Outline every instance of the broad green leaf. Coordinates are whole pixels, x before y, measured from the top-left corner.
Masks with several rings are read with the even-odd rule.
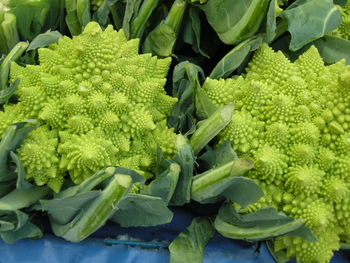
[[[1,182],[0,185],[0,197],[4,196],[5,195],[15,188],[16,187],[16,183],[15,180],[11,180],[7,182]]]
[[[61,199],[56,198],[47,200],[40,200],[41,208],[43,211],[47,211],[50,216],[50,218],[59,224],[66,224],[74,218],[84,207],[89,205],[96,198],[100,195],[101,191],[91,191],[87,192],[79,193],[74,196]]]
[[[183,134],[192,134],[196,128],[195,123],[195,118],[194,89],[197,84],[204,79],[204,73],[202,69],[198,66],[187,61],[182,62],[175,66],[173,74],[173,88],[172,95],[178,98],[178,101],[172,109],[172,113],[168,121],[169,126],[174,128],[176,132],[180,132]]]
[[[340,38],[333,36],[324,36],[323,38],[319,39],[312,43],[312,44],[316,46],[320,54],[325,62],[329,64],[332,64],[342,59],[345,59],[346,63],[346,64],[350,65],[350,41]]]
[[[126,2],[126,7],[123,19],[123,30],[128,40],[130,38],[131,34],[131,24],[130,26],[133,17],[137,15],[139,9],[140,3],[141,5],[142,0],[130,0]]]
[[[115,212],[111,218],[111,220],[119,224],[123,227],[131,227],[152,226],[169,223],[172,220],[173,214],[167,207],[167,205],[161,198],[147,195],[137,194],[128,194],[119,202]]]
[[[294,219],[286,216],[282,213],[278,212],[272,207],[268,207],[260,209],[253,213],[244,215],[238,213],[231,203],[226,203],[219,211],[219,213],[215,220],[215,229],[221,234],[226,237],[236,239],[241,239],[249,241],[255,241],[264,240],[287,234],[298,235],[310,241],[314,241],[316,239],[311,231],[305,227],[303,221],[298,219]]]
[[[226,78],[236,70],[242,63],[248,55],[251,52],[257,49],[261,46],[263,39],[263,35],[257,35],[244,41],[235,47],[220,60],[214,68],[210,74],[209,77],[213,79]]]
[[[10,0],[9,3],[12,14],[13,12],[16,16],[17,21],[17,26],[21,39],[27,40],[31,41],[34,37],[40,33],[42,29],[45,24],[46,19],[50,9],[50,0],[35,1],[19,0]]]
[[[57,43],[58,39],[62,37],[63,37],[63,35],[57,31],[47,31],[47,32],[37,35],[31,42],[27,49],[27,51],[33,50],[35,49],[49,46],[50,44]]]
[[[218,146],[214,149],[209,146],[206,146],[206,152],[197,158],[197,162],[199,162],[199,168],[202,170],[208,170],[216,166],[222,165],[232,161],[238,158],[237,154],[236,154],[232,148],[231,143],[230,141],[225,141]]]
[[[45,187],[37,187],[23,190],[15,189],[6,195],[0,198],[0,210],[4,210],[13,211],[29,207],[30,206],[45,196],[50,193],[50,189],[48,187],[44,186]]]
[[[180,171],[179,178],[175,190],[170,202],[170,205],[174,205],[179,206],[184,204],[190,202],[191,190],[191,184],[192,182],[195,159],[191,146],[186,139],[186,138],[179,134],[177,137],[177,143],[176,141],[178,151],[177,152],[173,159],[174,162],[180,165],[181,170]]]
[[[177,38],[177,35],[173,28],[166,24],[165,24],[163,20],[155,29],[148,34],[143,45],[143,53],[151,53],[158,56],[163,57],[171,56],[173,48]]]
[[[184,42],[190,44],[195,52],[198,53],[207,58],[209,58],[209,57],[201,48],[201,43],[200,39],[201,33],[201,22],[198,9],[191,6],[190,5],[188,13],[188,16],[184,24],[183,34],[182,34]]]
[[[276,34],[277,25],[276,20],[276,12],[277,0],[271,0],[267,14],[266,31],[266,42],[271,42],[274,38]]]
[[[252,36],[256,33],[265,17],[270,1],[271,0],[238,0],[234,1],[230,0],[211,0],[204,4],[199,6],[204,12],[209,23],[217,33],[221,40],[226,44],[235,44]]]
[[[218,106],[217,106],[211,102],[207,95],[201,87],[197,79],[195,87],[194,85],[195,97],[196,116],[201,120],[209,118],[218,108]]]
[[[77,17],[79,22],[82,27],[85,27],[91,19],[90,10],[90,0],[76,0],[76,9]]]
[[[332,0],[313,0],[305,1],[301,0],[294,3],[280,15],[288,22],[288,30],[291,35],[291,41],[289,47],[292,51],[295,51],[314,40],[322,37],[338,27],[341,23],[341,17],[340,12],[336,6],[334,5]]]
[[[109,169],[110,170],[105,169],[107,173],[111,173],[113,176],[106,187],[102,191],[90,204],[80,211],[72,221],[67,224],[59,224],[54,220],[50,220],[52,228],[55,234],[62,237],[67,240],[73,242],[78,242],[84,239],[101,227],[112,215],[120,200],[127,194],[131,187],[132,183],[131,176],[119,174],[114,174],[115,170]]]
[[[334,3],[338,5],[345,6],[348,1],[349,0],[333,0]]]
[[[197,263],[201,263],[203,258],[203,252],[206,245],[209,241],[214,235],[215,231],[210,220],[206,218],[194,218],[190,226],[180,233],[176,239],[169,245],[170,255],[170,263],[182,263],[186,262]]]
[[[180,170],[181,170],[180,166],[176,163],[172,163],[163,173],[157,175],[155,179],[140,192],[143,194],[159,197],[167,204],[168,204],[172,197],[175,191],[179,177]]]
[[[40,239],[43,235],[43,234],[40,228],[32,223],[28,221],[25,225],[18,229],[13,231],[0,232],[0,236],[5,243],[11,244],[19,240],[27,238],[36,239]]]
[[[29,221],[28,215],[20,211],[16,210],[17,211],[12,211],[0,210],[0,236],[3,241],[10,244],[15,242],[21,239],[28,238],[39,238],[42,236],[42,232],[39,228]]]
[[[82,28],[77,15],[77,5],[76,0],[65,0],[66,17],[65,18],[66,25],[67,25],[72,36],[73,35],[78,35],[82,32]]]

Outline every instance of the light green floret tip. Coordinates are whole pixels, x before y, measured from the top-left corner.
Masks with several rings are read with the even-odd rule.
[[[300,219],[316,234],[317,242],[310,242],[298,237],[282,237],[277,239],[275,243],[276,250],[284,250],[289,257],[296,257],[298,262],[329,262],[335,250],[339,249],[341,241],[350,242],[350,234],[350,154],[350,66],[345,65],[343,60],[327,67],[315,47],[311,47],[294,62],[289,61],[281,52],[275,52],[265,44],[256,51],[243,76],[226,79],[213,80],[207,78],[202,88],[215,105],[235,104],[235,110],[230,123],[219,135],[219,143],[229,140],[238,155],[251,158],[254,162],[254,167],[247,175],[261,186],[265,195],[256,203],[240,211],[245,214],[266,206],[272,206],[289,216]]]
[[[8,125],[29,119],[37,119],[42,127],[31,133],[18,150],[19,156],[24,165],[27,178],[39,185],[48,185],[58,193],[66,175],[75,183],[79,183],[106,166],[119,166],[151,173],[156,159],[156,152],[158,144],[169,158],[175,153],[176,134],[166,126],[166,118],[171,114],[171,110],[177,99],[167,95],[164,89],[167,73],[171,62],[171,58],[159,59],[149,54],[138,54],[139,39],[127,40],[122,29],[118,33],[110,25],[103,31],[96,22],[89,22],[81,35],[72,38],[64,37],[59,39],[57,44],[53,44],[46,48],[39,48],[38,52],[40,65],[22,67],[13,63],[11,69],[11,80],[22,79],[17,90],[18,103],[6,105],[0,113],[0,136]],[[93,3],[99,5],[98,0]]]

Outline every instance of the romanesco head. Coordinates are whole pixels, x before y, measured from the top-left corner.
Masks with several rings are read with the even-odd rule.
[[[236,104],[236,110],[229,125],[219,134],[220,142],[229,140],[237,153],[251,158],[255,163],[254,168],[247,175],[261,185],[265,194],[261,200],[242,211],[244,213],[250,212],[264,206],[272,206],[292,217],[302,219],[315,234],[318,240],[314,243],[293,237],[284,237],[276,240],[280,247],[287,250],[287,254],[302,262],[328,262],[332,256],[333,250],[339,249],[339,240],[350,241],[350,184],[350,68],[342,61],[326,67],[316,48],[312,47],[292,63],[280,52],[275,52],[264,44],[255,54],[247,69],[244,76],[223,80],[207,79],[203,85],[203,89],[214,104],[221,105],[232,103]],[[282,198],[273,198],[276,194],[280,197],[282,192]]]
[[[166,95],[163,88],[171,58],[159,59],[148,54],[138,55],[139,39],[127,40],[122,30],[117,32],[110,25],[103,32],[97,23],[90,22],[82,34],[73,38],[63,37],[57,43],[38,50],[40,65],[22,67],[13,63],[11,70],[12,79],[20,78],[21,82],[17,90],[18,104],[4,105],[4,111],[0,111],[0,137],[8,125],[31,118],[39,121],[41,127],[30,134],[18,151],[20,159],[25,166],[27,178],[31,178],[39,185],[49,184],[55,191],[59,191],[67,172],[74,183],[79,183],[105,166],[122,166],[133,169],[148,170],[152,168],[155,161],[155,155],[158,144],[169,156],[175,152],[175,133],[164,124],[176,99]]]

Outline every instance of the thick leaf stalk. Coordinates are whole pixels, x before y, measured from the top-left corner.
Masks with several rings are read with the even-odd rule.
[[[51,223],[54,233],[58,236],[60,236],[69,241],[74,242],[78,242],[84,239],[101,227],[112,215],[115,211],[117,204],[130,189],[132,182],[131,176],[123,174],[116,173],[114,168],[111,167],[104,170],[104,173],[110,176],[114,173],[107,185],[90,204],[86,205],[82,208],[80,208],[80,212],[68,223],[64,225],[58,224],[53,217]],[[90,188],[88,183],[86,187]],[[102,177],[106,177],[102,175]]]
[[[222,130],[226,127],[227,124],[231,121],[234,109],[233,103],[220,108],[216,111],[207,119],[203,122],[192,136],[190,142],[192,146],[194,153],[197,154]]]
[[[237,159],[225,164],[210,170],[194,177],[192,184],[191,192],[193,197],[195,197],[201,192],[205,192],[209,188],[223,180],[230,177],[234,177],[243,176],[247,171],[252,170],[253,164],[251,160],[244,158],[240,158],[242,159]]]
[[[143,48],[144,53],[151,53],[161,57],[171,56],[176,41],[179,29],[181,25],[186,8],[186,2],[182,0],[175,0],[165,20],[162,20],[160,24],[152,31],[149,34],[146,38],[144,43]]]

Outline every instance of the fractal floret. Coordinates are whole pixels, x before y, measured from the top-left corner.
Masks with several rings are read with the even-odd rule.
[[[26,176],[33,179],[37,185],[49,185],[55,192],[59,191],[67,173],[74,183],[79,183],[105,166],[120,166],[141,171],[150,171],[154,165],[156,150],[158,146],[169,156],[175,152],[175,133],[166,127],[166,119],[176,99],[166,95],[164,87],[170,59],[158,59],[150,54],[138,54],[139,40],[127,40],[122,30],[117,32],[110,26],[103,32],[97,23],[90,22],[82,34],[72,39],[65,37],[59,39],[58,43],[38,50],[40,65],[28,65],[24,68],[14,63],[11,68],[11,80],[22,79],[16,91],[18,103],[5,105],[0,115],[0,137],[10,124],[29,119],[36,119],[42,127],[30,133],[18,151],[19,157],[26,169]]]
[[[338,28],[332,32],[332,36],[333,35],[349,40],[350,40],[350,4],[349,0],[348,0],[347,4],[343,7],[340,7],[341,16],[342,18],[342,22]]]
[[[285,236],[276,239],[275,249],[286,251],[287,256],[296,258],[298,262],[313,263],[329,262],[335,250],[339,249],[341,241],[350,242],[350,95],[350,68],[342,61],[326,67],[316,48],[312,47],[292,63],[280,52],[275,52],[264,44],[255,54],[244,75],[225,80],[206,79],[203,89],[211,101],[216,105],[235,104],[236,110],[229,125],[219,135],[219,142],[230,141],[238,155],[246,156],[254,160],[255,166],[247,175],[261,186],[265,195],[256,203],[241,210],[242,213],[249,213],[265,206],[271,206],[291,217],[303,220],[316,236],[317,241],[309,242],[299,237]]]

